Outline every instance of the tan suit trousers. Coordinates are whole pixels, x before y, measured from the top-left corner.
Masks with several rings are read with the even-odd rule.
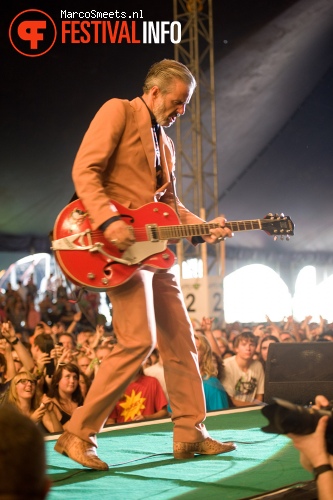
[[[83,439],[96,445],[95,435],[100,431],[115,405],[122,396],[127,386],[142,364],[149,355],[157,342],[163,362],[166,383],[172,410],[172,418],[174,425],[174,441],[197,442],[204,440],[208,434],[202,422],[205,418],[205,401],[191,323],[187,313],[182,294],[175,277],[171,271],[155,273],[147,270],[140,270],[128,282],[111,290],[108,294],[112,304],[113,325],[116,333],[118,342],[110,354],[101,364],[83,406],[76,409],[71,419],[65,426],[67,430]]]

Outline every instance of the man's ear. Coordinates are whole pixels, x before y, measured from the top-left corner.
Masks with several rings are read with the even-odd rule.
[[[156,98],[157,97],[160,95],[160,88],[156,85],[154,85],[150,90],[152,97]]]

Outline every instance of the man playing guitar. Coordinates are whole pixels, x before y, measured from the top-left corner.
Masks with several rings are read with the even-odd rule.
[[[158,270],[143,268],[138,265],[134,273],[120,285],[107,290],[112,305],[114,330],[118,341],[111,353],[100,366],[83,406],[76,409],[55,446],[56,450],[89,468],[107,470],[109,466],[96,455],[96,436],[119,399],[157,342],[163,361],[174,426],[174,458],[191,458],[196,454],[218,454],[235,450],[234,443],[222,443],[211,439],[203,423],[205,416],[205,403],[193,332],[179,285],[170,269]],[[132,100],[110,99],[98,111],[85,135],[74,162],[73,177],[76,192],[87,212],[92,229],[103,234],[103,238],[118,251],[118,260],[136,244],[136,236],[130,223],[125,222],[115,203],[118,203],[132,211],[152,202],[162,202],[175,210],[182,224],[201,224],[205,222],[185,208],[175,193],[175,158],[174,145],[163,129],[172,125],[185,111],[196,85],[195,79],[187,67],[177,61],[165,59],[153,65],[146,76],[142,96]],[[206,235],[190,238],[194,245],[199,242],[214,243],[232,235],[231,229],[225,226],[224,218],[218,217]],[[85,217],[84,213],[77,213],[73,225],[81,224]]]

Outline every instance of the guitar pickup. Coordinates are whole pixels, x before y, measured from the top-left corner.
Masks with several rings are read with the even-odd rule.
[[[146,227],[148,240],[152,242],[156,242],[160,241],[158,228],[157,224],[147,224]]]

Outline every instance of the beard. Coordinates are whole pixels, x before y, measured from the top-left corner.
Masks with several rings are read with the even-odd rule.
[[[170,119],[178,117],[176,112],[169,115],[166,114],[166,110],[165,107],[164,102],[162,102],[158,104],[157,103],[153,111],[155,117],[157,122],[160,126],[166,127],[170,127],[174,122],[175,120]]]

